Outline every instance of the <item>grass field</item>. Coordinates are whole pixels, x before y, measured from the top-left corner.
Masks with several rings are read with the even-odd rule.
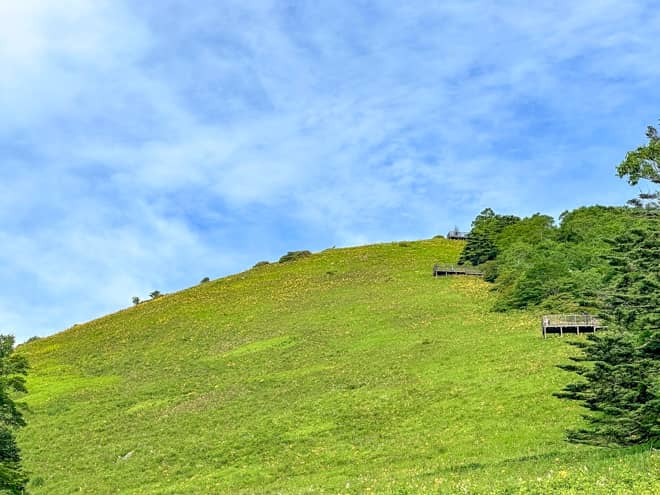
[[[554,367],[574,351],[560,338],[541,339],[538,313],[490,313],[493,297],[486,282],[468,277],[434,279],[430,275],[433,262],[454,262],[463,244],[441,239],[328,250],[295,262],[268,265],[156,299],[20,347],[31,363],[28,425],[19,436],[34,495],[107,494],[336,494],[521,493],[660,494],[660,464],[657,453],[644,449],[599,449],[565,443],[563,429],[580,421],[580,408],[550,396],[573,377]]]

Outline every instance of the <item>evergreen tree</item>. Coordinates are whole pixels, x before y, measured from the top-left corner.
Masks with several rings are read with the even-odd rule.
[[[491,208],[486,208],[478,215],[472,223],[472,228],[469,234],[468,239],[457,263],[462,264],[469,263],[476,266],[496,258],[498,251],[496,243],[496,237],[506,226],[514,224],[520,220],[518,217],[509,215],[497,215]]]
[[[611,253],[606,256],[613,269],[608,278],[611,291],[605,296],[604,309],[614,323],[633,331],[643,332],[660,327],[660,211],[655,211],[655,220],[647,223],[645,228],[637,227],[609,242],[612,246]]]
[[[646,202],[632,202],[641,208],[637,211],[648,220],[643,228],[633,228],[610,242],[611,250],[607,257],[611,269],[606,279],[607,286],[602,305],[604,313],[612,328],[606,335],[590,335],[586,342],[573,343],[583,351],[581,356],[572,358],[577,364],[560,367],[579,374],[584,380],[569,385],[556,395],[561,398],[579,401],[591,412],[585,416],[587,427],[569,431],[567,436],[571,441],[598,444],[636,444],[641,443],[660,444],[660,213],[656,194],[642,197]],[[620,176],[628,175],[631,185],[643,178],[660,184],[659,156],[660,141],[654,128],[648,128],[649,145],[628,154],[618,169]]]
[[[10,335],[0,335],[0,493],[15,495],[24,494],[27,478],[21,464],[20,451],[16,444],[14,433],[16,429],[26,425],[18,404],[12,398],[12,394],[18,392],[26,392],[25,382],[28,366],[25,357],[14,353],[14,337]]]
[[[610,280],[610,290],[606,296],[603,307],[609,322],[613,327],[607,334],[590,335],[587,341],[572,344],[584,350],[582,356],[573,358],[577,365],[559,366],[582,376],[584,380],[567,386],[557,397],[581,401],[592,413],[586,416],[588,427],[569,431],[569,440],[597,444],[631,444],[649,442],[660,443],[660,312],[660,230],[656,224],[644,230],[638,229],[616,239],[614,253],[608,257],[614,270]]]

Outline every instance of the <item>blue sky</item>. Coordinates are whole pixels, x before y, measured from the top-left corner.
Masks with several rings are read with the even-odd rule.
[[[590,204],[621,204],[638,192],[614,176],[614,169],[628,150],[644,143],[644,128],[660,119],[660,12],[651,2],[595,0],[535,3],[516,1],[233,1],[24,0],[0,2],[0,329],[17,335],[18,340],[51,333],[129,305],[133,295],[145,298],[153,289],[169,292],[250,267],[259,260],[275,260],[286,251],[430,237],[458,226],[467,230],[472,218],[485,207],[522,216],[542,212],[555,216],[567,209]]]

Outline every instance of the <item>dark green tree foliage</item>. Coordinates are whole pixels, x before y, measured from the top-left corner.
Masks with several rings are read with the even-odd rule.
[[[607,320],[610,330],[572,343],[583,352],[573,359],[574,364],[560,366],[579,375],[580,380],[567,386],[556,396],[578,401],[587,408],[586,426],[569,432],[569,440],[600,445],[649,443],[660,446],[660,209],[657,190],[631,202],[636,208],[589,207],[562,214],[559,227],[554,227],[550,218],[537,215],[511,224],[499,230],[492,226],[495,215],[490,209],[482,212],[473,225],[477,233],[470,249],[466,246],[465,260],[487,261],[486,278],[495,282],[494,287],[498,294],[496,309],[501,310],[538,305],[553,311],[596,311]],[[634,186],[642,179],[660,185],[660,138],[654,128],[648,128],[649,143],[628,154],[616,171]]]
[[[28,368],[25,357],[14,353],[14,337],[10,335],[0,335],[0,493],[15,494],[23,494],[27,481],[27,477],[23,470],[21,463],[20,452],[16,444],[14,433],[16,429],[26,425],[18,404],[11,398],[14,393],[26,393],[25,378]]]
[[[464,249],[461,254],[458,263],[461,264],[469,263],[475,266],[496,258],[498,253],[496,242],[497,235],[507,226],[515,223],[520,220],[518,217],[509,215],[497,215],[492,209],[488,208],[480,213],[472,223],[472,227]]]
[[[591,413],[586,415],[587,427],[569,431],[569,440],[597,444],[628,444],[649,443],[656,446],[660,445],[660,213],[657,192],[643,195],[629,203],[638,206],[631,213],[643,221],[632,225],[609,243],[610,249],[603,257],[608,263],[610,269],[604,280],[605,289],[602,294],[602,308],[613,329],[605,335],[589,336],[588,341],[574,344],[582,349],[582,355],[572,359],[578,364],[562,367],[581,376],[583,380],[569,385],[556,396],[581,402]],[[660,184],[660,140],[655,129],[650,126],[647,132],[649,144],[629,153],[617,169],[620,177],[627,176],[629,183],[635,186],[642,178]]]
[[[576,261],[570,248],[558,240],[559,232],[552,218],[545,215],[536,214],[503,228],[496,238],[496,244],[499,254],[494,262],[497,266],[497,273],[495,289],[499,296],[494,309],[502,311],[511,308],[522,308],[538,304],[551,299],[555,301],[564,298],[574,290],[576,283],[572,275],[575,270]]]
[[[606,240],[620,235],[632,226],[644,224],[647,220],[636,215],[633,209],[595,206],[582,208],[562,214],[560,226],[555,227],[551,217],[537,214],[506,227],[497,235],[495,241],[498,254],[495,260],[490,262],[496,268],[489,267],[488,274],[495,272],[496,276],[487,279],[495,282],[494,288],[499,297],[494,308],[501,311],[514,308],[523,308],[535,305],[541,305],[552,311],[573,311],[592,310],[597,304],[597,300],[605,285],[604,279],[610,268],[604,256],[612,250],[612,244]]]
[[[494,309],[503,310],[511,308],[523,308],[541,303],[553,297],[558,298],[563,295],[571,293],[575,287],[575,283],[571,278],[572,261],[565,247],[555,241],[549,240],[536,245],[526,244],[517,244],[507,249],[506,254],[503,258],[496,286],[500,293]]]
[[[650,359],[644,356],[637,341],[631,333],[616,331],[607,334],[589,335],[587,341],[571,343],[583,349],[583,355],[572,359],[579,364],[559,366],[565,370],[574,372],[582,377],[583,381],[566,386],[564,390],[554,395],[561,398],[580,401],[591,413],[584,416],[588,426],[568,431],[568,439],[575,442],[602,445],[619,444],[624,445],[657,441],[660,434],[658,427],[658,383],[653,384],[654,374],[658,372],[657,359]]]
[[[582,207],[575,210],[563,212],[560,216],[560,222],[557,239],[561,242],[569,242],[592,249],[591,255],[600,253],[608,249],[608,240],[617,237],[638,222],[638,216],[633,209],[623,207],[589,206],[591,207]]]
[[[497,236],[495,241],[499,252],[516,243],[521,243],[535,245],[550,240],[554,240],[556,236],[555,234],[554,221],[552,217],[537,213],[530,217],[515,222],[505,226]]]
[[[604,309],[616,325],[636,331],[641,331],[660,327],[660,211],[656,211],[655,219],[649,222],[645,228],[635,228],[610,242],[613,251],[606,257],[613,269],[607,278],[610,289],[605,298]]]
[[[579,374],[584,380],[569,385],[556,396],[562,398],[580,401],[591,413],[585,416],[587,427],[569,431],[568,438],[573,441],[596,444],[630,444],[643,443],[660,444],[660,222],[656,220],[644,229],[633,229],[612,241],[613,251],[607,258],[611,267],[603,308],[613,328],[605,335],[590,335],[587,341],[572,344],[582,349],[582,355],[572,359],[578,364],[560,367]]]
[[[534,216],[511,223],[503,228],[494,238],[495,249],[498,254],[496,258],[485,263],[482,267],[485,273],[484,277],[485,281],[494,282],[501,274],[503,279],[509,280],[521,269],[521,265],[526,264],[529,260],[530,246],[552,239],[554,235],[553,228],[553,219],[548,216],[536,214]],[[508,265],[501,262],[504,257],[513,261]]]

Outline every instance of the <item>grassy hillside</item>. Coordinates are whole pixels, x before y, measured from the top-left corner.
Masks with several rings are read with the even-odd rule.
[[[21,347],[31,362],[28,426],[20,435],[26,466],[33,474],[31,494],[149,494],[352,493],[660,493],[658,455],[644,450],[601,450],[564,443],[562,430],[580,418],[577,407],[550,396],[572,378],[554,367],[573,351],[560,338],[541,340],[538,315],[527,312],[500,314],[488,312],[493,302],[486,283],[472,278],[431,278],[433,261],[456,261],[461,242],[436,240],[328,250],[293,263],[268,265],[154,300]]]

